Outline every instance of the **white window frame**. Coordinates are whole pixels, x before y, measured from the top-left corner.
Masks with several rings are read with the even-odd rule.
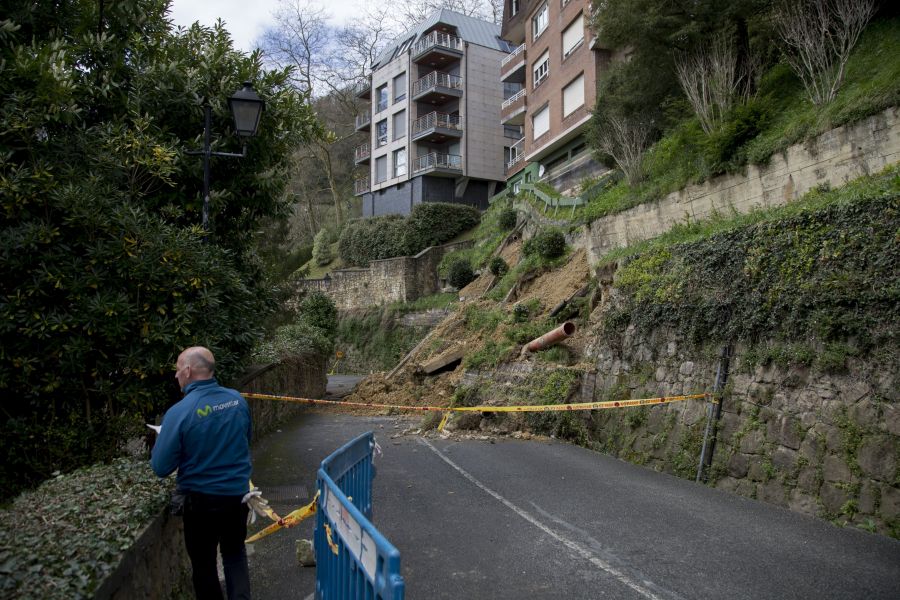
[[[376,123],[376,148],[386,145],[388,142],[388,119],[384,118]],[[384,124],[384,132],[383,137],[379,130],[379,128],[382,123]]]
[[[533,66],[533,89],[538,87],[549,75],[549,62],[550,58],[549,49],[540,56]]]
[[[408,172],[408,158],[405,146],[404,148],[393,151],[393,178],[406,176]],[[402,163],[397,159],[402,155]],[[398,167],[402,166],[402,172],[400,172]]]
[[[532,19],[532,40],[537,39],[547,28],[549,24],[549,3],[545,2],[535,14],[535,15]]]
[[[376,88],[376,112],[380,112],[386,109],[389,105],[389,87],[388,83],[386,83]],[[382,90],[384,93],[384,102],[382,105],[381,96]]]

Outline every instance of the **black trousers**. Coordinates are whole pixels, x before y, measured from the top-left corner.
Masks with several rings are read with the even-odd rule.
[[[217,548],[221,550],[228,600],[250,600],[249,570],[244,542],[246,538],[248,507],[241,503],[242,496],[220,496],[190,492],[186,502],[184,516],[184,535],[186,547],[192,566],[192,579],[197,600],[220,600],[222,595],[217,569]]]

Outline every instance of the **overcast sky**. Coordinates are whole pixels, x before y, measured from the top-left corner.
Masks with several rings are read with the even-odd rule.
[[[267,26],[273,23],[272,15],[278,4],[278,0],[172,0],[170,16],[175,25],[188,26],[197,21],[206,26],[212,26],[218,18],[222,18],[238,49],[249,52],[255,49],[255,42]],[[317,4],[324,5],[337,24],[343,24],[359,11],[359,4],[350,0],[316,0]]]

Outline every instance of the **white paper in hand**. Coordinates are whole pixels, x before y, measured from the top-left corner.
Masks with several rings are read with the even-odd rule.
[[[147,426],[158,434],[159,434],[161,430],[161,426],[149,424],[146,424]]]

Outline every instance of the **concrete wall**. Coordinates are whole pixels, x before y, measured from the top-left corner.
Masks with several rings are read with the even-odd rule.
[[[504,180],[503,148],[505,140],[500,119],[500,107],[503,101],[503,89],[500,83],[500,63],[505,53],[474,44],[467,44],[464,57],[465,71],[465,93],[462,99],[465,122],[463,145],[464,175],[473,178],[500,181]]]
[[[287,305],[295,305],[306,290],[318,290],[331,297],[339,310],[351,310],[395,302],[407,302],[436,293],[440,290],[437,272],[437,268],[444,255],[454,250],[470,247],[474,242],[465,241],[456,243],[430,247],[412,257],[402,257],[372,261],[367,269],[344,269],[332,271],[327,279],[300,280],[297,285],[297,292]]]
[[[838,186],[862,175],[877,172],[900,160],[900,122],[896,107],[859,122],[832,130],[806,143],[792,146],[782,153],[772,157],[769,165],[748,165],[746,174],[724,175],[699,185],[693,185],[669,195],[657,202],[641,205],[620,213],[594,221],[586,228],[584,241],[591,263],[610,250],[660,235],[677,223],[702,219],[713,214],[747,213],[755,209],[782,205],[798,198],[817,185]]]
[[[373,191],[395,185],[409,179],[412,164],[411,157],[412,153],[408,139],[411,125],[411,109],[409,99],[409,91],[416,77],[411,66],[408,53],[404,53],[372,74],[372,120],[370,140],[371,147],[370,174]],[[393,152],[402,148],[407,148],[407,173],[398,177],[394,177]],[[393,90],[393,78],[405,72],[407,76],[406,98],[397,102]],[[396,140],[393,126],[393,115],[406,109],[406,133]],[[387,119],[388,129],[388,143],[376,148],[377,122]],[[388,104],[385,110],[377,112],[377,88],[384,84],[388,85]],[[377,157],[387,157],[386,180],[377,183],[375,165]]]

